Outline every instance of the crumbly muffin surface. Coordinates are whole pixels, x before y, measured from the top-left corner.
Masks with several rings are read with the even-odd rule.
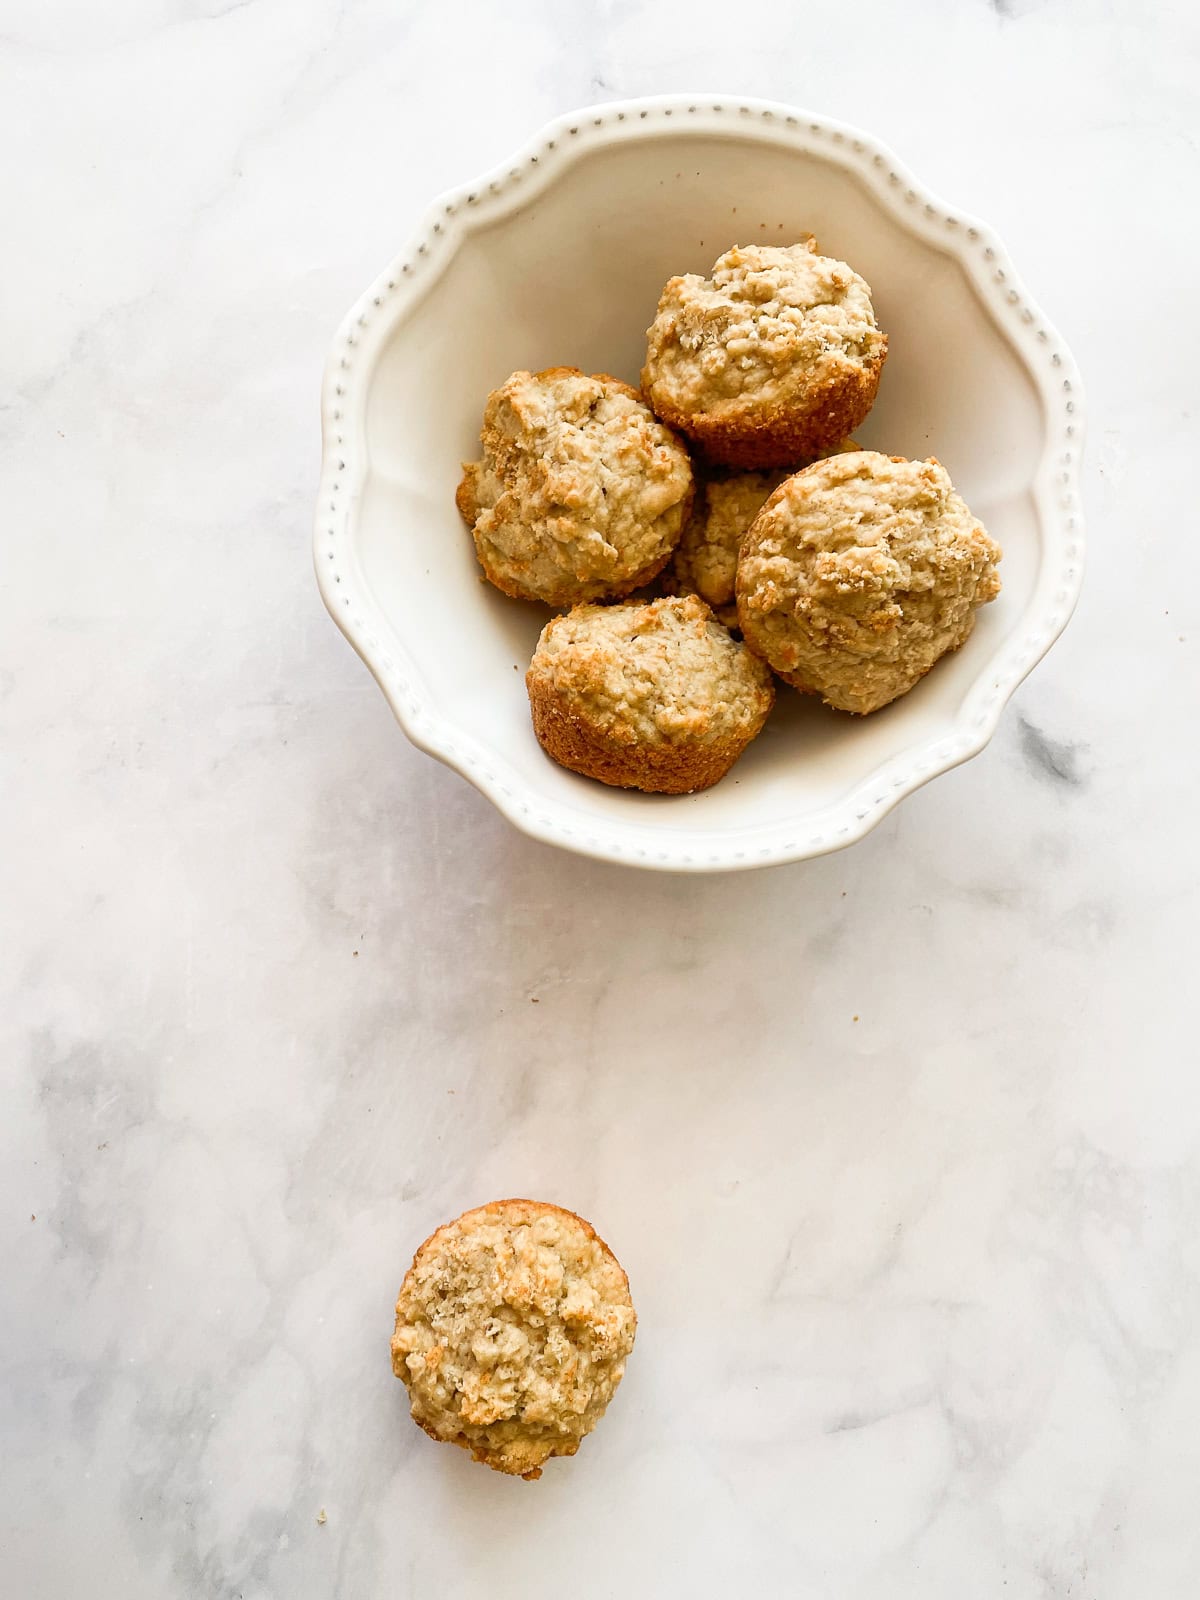
[[[418,1252],[399,1295],[392,1349],[393,1370],[408,1386],[413,1417],[433,1437],[466,1446],[479,1461],[506,1473],[535,1479],[550,1456],[575,1454],[583,1437],[594,1428],[621,1380],[635,1337],[636,1319],[624,1270],[590,1226],[572,1213],[538,1202],[511,1199],[481,1207],[438,1229]]]
[[[565,709],[619,743],[653,746],[683,743],[723,743],[752,736],[771,707],[773,693],[769,669],[714,620],[710,608],[696,596],[680,596],[639,604],[581,607],[546,625],[530,668],[530,677],[549,680]]]
[[[816,253],[814,240],[786,247],[756,245],[731,249],[716,262],[709,279],[692,273],[670,279],[665,287],[650,331],[642,385],[659,415],[714,413],[742,408],[748,400],[764,406],[818,391],[847,368],[881,362],[887,343],[877,326],[867,283],[845,263]]]
[[[779,470],[755,471],[700,475],[690,515],[686,523],[669,570],[679,592],[699,594],[707,602],[724,624],[736,626],[735,590],[738,556],[743,538],[763,504],[789,473]],[[858,451],[859,446],[848,439],[835,448],[841,452]]]
[[[968,508],[937,460],[912,461],[864,451],[827,457],[787,479],[768,499],[743,541],[737,576],[738,616],[747,641],[787,681],[841,709],[862,713],[876,710],[910,689],[944,653],[961,645],[973,627],[976,608],[998,595],[1000,550]]]
[[[693,477],[687,451],[631,387],[605,375],[589,376],[568,367],[537,373],[517,372],[487,398],[480,461],[466,464],[456,501],[473,534],[478,557],[488,578],[509,595],[563,605],[626,594],[654,576],[671,556],[690,504]]]
[[[782,471],[736,473],[723,478],[711,478],[698,489],[690,515],[673,558],[672,571],[680,590],[697,594],[716,610],[729,606],[734,600],[738,552],[745,533],[768,497],[786,475]]]

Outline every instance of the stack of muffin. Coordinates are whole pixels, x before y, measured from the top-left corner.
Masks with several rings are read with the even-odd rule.
[[[709,278],[688,274],[668,281],[649,332],[641,393],[610,376],[565,368],[515,373],[486,401],[480,460],[466,465],[456,498],[485,575],[502,592],[563,610],[543,630],[526,678],[535,732],[546,753],[565,767],[609,784],[665,794],[707,789],[725,775],[765,722],[774,700],[774,676],[841,711],[870,714],[901,696],[971,632],[976,608],[998,594],[1000,550],[972,515],[940,464],[859,450],[850,438],[874,403],[887,350],[864,278],[808,240],[790,246],[733,248],[717,261]]]

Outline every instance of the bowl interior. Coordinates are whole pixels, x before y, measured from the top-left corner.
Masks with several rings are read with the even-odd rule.
[[[643,832],[723,838],[798,824],[836,807],[893,759],[950,731],[1035,596],[1042,551],[1033,493],[1043,447],[1043,408],[1037,387],[947,245],[902,225],[852,170],[818,154],[757,140],[669,128],[655,136],[590,149],[541,192],[523,197],[518,183],[505,211],[466,235],[415,306],[384,334],[362,402],[367,456],[356,534],[360,575],[389,631],[410,657],[436,712],[487,752],[497,771],[597,825],[633,822]],[[790,240],[813,231],[824,252],[845,258],[868,279],[890,347],[877,404],[858,434],[864,445],[910,456],[936,454],[1004,551],[1002,597],[980,612],[973,636],[902,701],[864,720],[835,713],[784,688],[767,728],[724,783],[701,795],[669,799],[607,789],[557,768],[543,756],[532,734],[522,676],[548,611],[509,601],[483,582],[453,500],[462,461],[476,455],[483,400],[512,370],[566,364],[638,381],[646,332],[663,282],[674,273],[706,270],[733,243]]]

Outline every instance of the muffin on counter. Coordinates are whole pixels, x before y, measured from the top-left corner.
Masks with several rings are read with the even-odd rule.
[[[393,1372],[408,1386],[413,1420],[434,1439],[468,1448],[474,1459],[500,1472],[533,1480],[550,1457],[572,1455],[600,1419],[620,1382],[634,1341],[637,1322],[624,1269],[590,1225],[573,1213],[546,1203],[512,1198],[484,1205],[439,1228],[418,1250],[400,1291],[391,1348]]]
[[[844,262],[818,254],[815,240],[790,245],[734,247],[717,260],[708,279],[692,273],[671,278],[665,286],[649,334],[641,387],[657,416],[695,441],[713,461],[748,468],[787,468],[834,448],[863,421],[875,399],[888,341],[878,327],[867,283]]]
[[[649,581],[666,565],[678,541],[692,498],[692,470],[687,450],[630,386],[606,375],[586,376],[576,368],[556,367],[537,373],[518,371],[488,397],[483,418],[481,460],[466,464],[455,501],[473,536],[478,559],[487,578],[507,595],[564,607],[601,598],[620,598]]]
[[[998,596],[1001,550],[966,506],[941,464],[862,451],[819,460],[785,480],[767,500],[743,540],[737,571],[737,611],[745,640],[785,681],[839,709],[864,714],[879,709],[910,690],[944,654],[961,646],[972,630],[977,608]]]
[[[610,606],[585,605],[551,621],[543,630],[526,678],[535,734],[547,754],[566,768],[610,785],[656,793],[681,794],[705,789],[721,780],[760,731],[775,699],[768,667],[727,632],[697,595]]]

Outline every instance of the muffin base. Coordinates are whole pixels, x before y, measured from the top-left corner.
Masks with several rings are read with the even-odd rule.
[[[702,791],[718,783],[729,771],[765,722],[771,706],[745,738],[724,740],[705,745],[673,745],[649,746],[617,740],[596,725],[565,710],[548,685],[528,675],[526,680],[535,735],[548,756],[567,769],[611,786],[664,794],[684,794]]]
[[[715,463],[749,469],[784,468],[819,456],[835,448],[861,424],[874,404],[887,351],[886,338],[878,358],[806,395],[803,405],[780,403],[766,408],[749,403],[707,413],[684,414],[647,388],[646,394],[659,420],[690,438]]]
[[[504,1475],[518,1478],[527,1482],[536,1481],[542,1476],[543,1466],[535,1466],[521,1472],[483,1449],[476,1447],[468,1438],[461,1434],[450,1436],[438,1433],[425,1422],[414,1416],[412,1420],[431,1439],[437,1443],[454,1445],[468,1451],[474,1461]],[[552,1449],[545,1458],[547,1460],[572,1456],[578,1452],[582,1439],[572,1438],[563,1441],[562,1447]]]

